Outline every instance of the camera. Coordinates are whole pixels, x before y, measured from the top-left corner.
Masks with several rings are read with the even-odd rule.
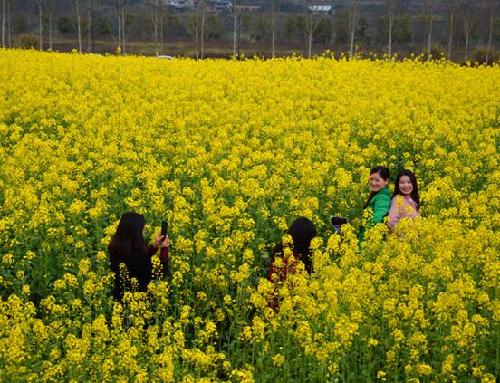
[[[333,216],[331,219],[332,225],[335,226],[340,226],[346,224],[348,222],[346,218],[337,216]]]
[[[168,224],[167,220],[163,220],[165,221],[162,221],[161,229],[161,233],[160,233],[163,238],[164,239],[168,234]]]
[[[341,226],[345,224],[347,224],[348,220],[346,218],[337,216],[333,216],[331,219],[332,224],[334,228],[335,234],[340,234],[341,232]]]

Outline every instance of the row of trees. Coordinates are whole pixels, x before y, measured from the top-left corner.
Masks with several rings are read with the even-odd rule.
[[[497,18],[498,0],[422,0],[412,7],[409,1],[399,0],[381,0],[378,8],[366,4],[361,0],[300,0],[300,13],[284,13],[286,0],[268,0],[262,4],[262,13],[252,15],[246,12],[241,0],[232,0],[231,13],[213,13],[210,0],[196,0],[194,10],[179,14],[163,0],[29,0],[22,6],[13,7],[12,0],[1,0],[1,47],[13,47],[13,34],[25,35],[37,30],[37,44],[40,50],[53,49],[55,31],[59,40],[72,32],[80,52],[93,52],[96,36],[102,38],[107,35],[115,42],[118,52],[127,53],[129,38],[138,41],[148,41],[153,45],[155,54],[164,54],[167,35],[175,26],[193,38],[196,58],[204,58],[206,39],[232,40],[232,53],[236,56],[240,55],[243,32],[257,40],[269,43],[268,49],[273,57],[277,54],[277,46],[286,42],[303,43],[310,58],[313,54],[314,44],[345,46],[350,56],[355,54],[358,45],[368,46],[376,44],[390,55],[394,54],[396,46],[415,41],[415,23],[421,33],[425,30],[425,50],[429,58],[433,50],[437,25],[442,35],[446,30],[446,42],[439,41],[445,48],[447,56],[451,59],[458,35],[463,42],[466,60],[468,60],[472,33],[480,27],[484,35],[481,39],[485,48],[485,60],[489,61],[498,35]],[[318,4],[332,6],[330,12],[315,11]],[[253,33],[250,25],[252,20],[256,21],[253,26]],[[29,19],[23,24],[23,16]]]

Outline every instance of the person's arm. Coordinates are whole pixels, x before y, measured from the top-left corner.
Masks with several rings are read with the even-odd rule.
[[[155,238],[154,242],[147,247],[147,252],[148,256],[152,256],[157,252],[159,248],[168,247],[168,237],[160,235],[159,235]],[[167,253],[166,257],[168,257],[168,251],[167,249]],[[161,260],[162,256],[160,253],[160,258]]]
[[[169,255],[168,252],[168,241],[167,244],[165,246],[161,246],[160,252],[160,256],[159,256],[161,264],[162,264],[162,270],[163,276],[167,276],[168,272]]]
[[[389,211],[391,201],[390,196],[384,194],[376,196],[374,201],[372,221],[371,224],[372,226],[383,222],[384,219],[387,215]]]
[[[147,253],[150,257],[154,255],[158,250],[159,246],[153,243],[154,244],[150,244],[147,248]]]
[[[400,208],[399,210],[400,199],[396,197],[394,197],[391,202],[391,204],[388,217],[388,227],[390,232],[392,233],[400,218]]]

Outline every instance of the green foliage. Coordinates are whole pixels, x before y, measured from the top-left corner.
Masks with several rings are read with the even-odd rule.
[[[58,19],[57,24],[57,28],[60,34],[67,34],[74,33],[75,31],[73,25],[71,21],[68,17],[63,16]]]

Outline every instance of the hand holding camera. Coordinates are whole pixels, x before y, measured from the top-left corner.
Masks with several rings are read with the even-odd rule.
[[[165,219],[162,223],[160,235],[156,237],[155,241],[155,245],[161,247],[168,247],[168,223]]]
[[[346,218],[337,216],[333,216],[331,219],[332,224],[334,228],[334,232],[337,234],[340,234],[341,232],[341,226],[348,223],[348,221]]]

